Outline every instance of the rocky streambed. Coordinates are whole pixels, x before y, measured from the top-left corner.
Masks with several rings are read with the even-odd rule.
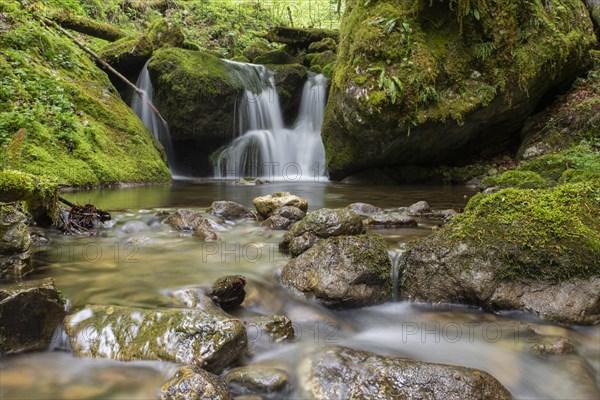
[[[590,288],[561,295],[552,281],[541,282],[547,292],[521,283],[525,295],[517,303],[494,282],[498,278],[467,270],[457,276],[450,268],[459,249],[427,259],[422,247],[406,246],[414,238],[430,236],[423,243],[440,240],[436,231],[459,213],[474,192],[463,188],[371,188],[365,196],[358,186],[310,183],[238,187],[224,182],[179,182],[170,187],[136,188],[70,194],[112,210],[113,220],[92,237],[69,237],[43,230],[49,240],[20,245],[17,261],[28,247],[35,270],[21,287],[3,286],[0,299],[3,328],[0,344],[4,353],[22,349],[48,351],[3,355],[2,379],[2,397],[111,398],[231,398],[248,395],[270,398],[391,398],[402,396],[448,398],[596,398],[598,394],[598,326],[562,325],[596,323],[598,316],[593,278],[584,281]],[[539,292],[545,305],[557,308],[549,312],[529,305]],[[497,288],[493,302],[485,302],[478,297],[488,287]],[[556,299],[568,297],[568,304],[547,300],[550,292]],[[442,265],[429,271],[421,265]]]

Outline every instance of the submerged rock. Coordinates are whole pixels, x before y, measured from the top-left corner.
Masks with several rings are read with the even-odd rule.
[[[304,212],[306,212],[308,207],[308,201],[300,197],[287,192],[278,192],[274,194],[258,197],[253,199],[253,203],[261,217],[267,218],[274,214],[277,209],[286,206],[290,206],[298,208]]]
[[[431,209],[429,205],[426,201],[420,201],[418,202],[413,204],[407,208],[407,214],[415,216],[423,215],[422,214],[431,212]]]
[[[417,227],[418,225],[417,221],[409,216],[405,214],[400,213],[396,212],[384,214],[376,214],[371,216],[365,223],[367,226],[382,227]]]
[[[379,234],[369,233],[364,235],[352,236],[337,236],[326,239],[290,261],[283,269],[281,279],[283,284],[296,289],[315,298],[328,307],[361,307],[381,303],[391,298],[392,292],[391,272],[392,268],[388,253],[387,246],[383,238]]]
[[[231,400],[232,396],[227,386],[219,377],[201,369],[195,366],[185,366],[177,369],[173,377],[167,382],[163,386],[161,390],[161,400]]]
[[[31,263],[31,238],[26,224],[27,220],[26,216],[14,207],[6,206],[0,208],[0,280],[7,279],[16,279],[25,275],[33,270]]]
[[[280,215],[272,215],[260,224],[264,226],[269,229],[279,230],[283,230],[288,228],[293,222],[293,221]]]
[[[354,203],[349,205],[346,207],[358,215],[365,217],[371,216],[373,214],[377,214],[382,212],[382,209],[366,203]]]
[[[279,246],[281,250],[291,250],[293,256],[297,256],[311,246],[318,242],[317,238],[323,239],[335,236],[346,235],[359,235],[366,231],[360,216],[347,209],[329,209],[326,208],[308,213],[304,218],[293,226],[284,236]]]
[[[66,329],[74,354],[81,356],[110,358],[118,360],[164,360],[184,364],[191,364],[216,373],[240,359],[247,347],[247,335],[242,322],[221,311],[213,309],[156,309],[150,310],[117,306],[91,305],[67,317],[65,321]]]
[[[442,229],[409,247],[402,260],[399,281],[401,298],[438,303],[460,303],[474,305],[493,310],[514,309],[533,312],[546,319],[569,324],[594,324],[600,321],[600,223],[597,217],[600,207],[593,188],[586,184],[574,184],[541,190],[505,189],[491,195],[479,194],[470,200],[464,213],[451,221]]]
[[[52,279],[46,279],[39,281],[32,281],[0,287],[0,353],[15,352],[26,350],[44,350],[48,348],[56,328],[60,325],[65,315],[64,306],[64,301],[61,294],[56,288]]]
[[[270,229],[286,229],[295,222],[301,220],[306,215],[304,211],[296,207],[290,206],[285,206],[276,210],[275,213],[265,220],[262,225]]]
[[[258,316],[249,318],[244,320],[247,330],[252,331],[257,335],[263,336],[257,332],[266,332],[269,336],[269,340],[273,342],[280,342],[284,340],[294,338],[295,334],[293,324],[289,317],[282,315],[274,315],[270,316]]]
[[[544,339],[540,342],[542,343],[537,343],[531,346],[530,350],[532,353],[541,357],[549,355],[567,355],[576,354],[577,352],[571,341],[567,338],[561,337],[542,338]]]
[[[190,210],[180,209],[163,220],[163,223],[167,224],[177,231],[192,231],[194,236],[200,237],[202,240],[211,241],[217,240],[217,236],[213,229],[214,226],[212,222],[202,216],[198,213]]]
[[[317,399],[445,399],[461,400],[465,399],[494,400],[512,399],[511,393],[493,377],[484,371],[463,367],[423,362],[395,356],[383,356],[368,352],[335,346],[330,346],[313,353],[303,364],[302,374],[298,377],[305,396]]]
[[[285,371],[275,368],[257,365],[248,366],[235,368],[226,374],[223,379],[229,386],[234,394],[264,394],[281,393],[286,392],[289,388],[289,380]]]
[[[225,310],[231,310],[241,305],[245,298],[246,293],[244,288],[246,283],[246,281],[244,277],[240,275],[231,275],[220,278],[214,282],[208,295],[212,298],[212,300]]]
[[[216,201],[211,204],[211,207],[206,211],[214,215],[219,216],[225,219],[231,220],[238,219],[253,219],[255,218],[252,212],[246,207],[238,203],[231,201]]]

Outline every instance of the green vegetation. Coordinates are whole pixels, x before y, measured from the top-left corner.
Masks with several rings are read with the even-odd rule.
[[[160,146],[131,110],[121,99],[104,72],[97,67],[86,54],[67,38],[36,20],[46,10],[37,2],[30,9],[13,0],[0,4],[0,10],[7,26],[0,36],[0,152],[1,167],[55,179],[59,184],[80,186],[113,184],[120,182],[163,182],[169,180],[169,172],[163,160]]]
[[[50,179],[45,177],[35,176],[18,171],[6,170],[0,172],[0,205],[7,203],[18,203],[18,208],[27,213],[33,212],[42,207],[53,221],[56,217],[58,212],[58,184]]]
[[[548,187],[546,182],[538,173],[531,171],[522,171],[510,170],[497,177],[487,177],[482,183],[482,187],[486,188],[489,187],[514,187],[524,189],[538,189]]]
[[[600,274],[600,242],[600,191],[596,185],[576,184],[561,185],[550,189],[528,190],[512,188],[502,190],[492,195],[479,194],[470,200],[464,214],[460,215],[450,224],[448,233],[454,238],[473,241],[481,250],[504,261],[494,265],[501,265],[502,270],[494,272],[503,279],[517,279],[526,278],[559,281],[574,277],[587,277]]]

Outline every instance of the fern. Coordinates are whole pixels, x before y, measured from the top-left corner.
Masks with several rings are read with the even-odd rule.
[[[491,56],[494,51],[496,50],[496,45],[492,42],[482,42],[475,45],[475,52],[476,56],[479,60],[484,61]]]

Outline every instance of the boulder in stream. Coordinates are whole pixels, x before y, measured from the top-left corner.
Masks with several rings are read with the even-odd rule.
[[[418,225],[417,221],[413,218],[405,214],[397,212],[392,212],[390,213],[385,213],[372,215],[365,223],[366,225],[376,227],[391,227],[395,228],[402,227],[417,227]]]
[[[245,206],[235,202],[231,201],[214,201],[211,205],[207,212],[209,212],[213,215],[219,216],[223,218],[228,220],[243,219],[255,219],[254,214]]]
[[[5,279],[17,279],[25,275],[33,270],[31,263],[31,240],[27,225],[27,217],[13,206],[4,206],[0,208],[0,280]]]
[[[0,353],[15,352],[26,350],[44,350],[48,348],[56,328],[60,325],[65,315],[64,306],[64,300],[60,292],[56,288],[52,279],[46,279],[39,281],[29,281],[0,287]]]
[[[510,392],[492,376],[481,370],[449,365],[429,363],[396,356],[384,356],[359,350],[336,346],[329,346],[315,352],[301,364],[299,380],[304,396],[317,399],[398,399],[499,400],[512,399]]]
[[[330,209],[324,208],[309,213],[300,221],[293,226],[284,236],[279,245],[280,249],[293,251],[291,256],[297,256],[320,240],[317,239],[323,239],[335,236],[346,235],[358,235],[366,232],[361,217],[348,209]]]
[[[173,376],[169,381],[164,384],[161,390],[161,400],[231,400],[232,396],[227,386],[219,377],[192,365],[178,368]]]
[[[296,289],[316,299],[328,307],[339,308],[361,307],[381,303],[392,298],[392,287],[391,276],[392,268],[385,240],[379,234],[368,233],[363,235],[353,236],[336,236],[324,240],[290,261],[283,269],[281,277],[282,284]]]
[[[240,275],[230,275],[218,279],[214,282],[208,294],[215,303],[225,310],[231,310],[241,305],[245,298],[246,293],[244,288],[246,283],[246,281],[244,277]]]
[[[226,374],[223,379],[229,386],[234,394],[244,395],[247,394],[270,394],[277,393],[281,394],[285,392],[289,389],[289,380],[285,371],[275,368],[258,365],[251,365],[232,369]]]
[[[306,212],[308,207],[308,201],[305,199],[287,192],[278,192],[271,195],[261,196],[253,199],[253,203],[261,217],[266,219],[275,213],[276,210],[285,206],[290,206],[298,208],[304,212]]]
[[[163,308],[150,310],[117,306],[90,305],[66,318],[65,324],[74,354],[81,356],[110,358],[124,361],[133,360],[164,360],[184,364],[191,364],[218,374],[226,367],[237,361],[243,354],[247,345],[247,335],[242,322],[215,308],[197,309],[175,309]]]
[[[366,203],[362,203],[353,203],[347,206],[348,210],[349,209],[358,215],[365,217],[372,216],[370,215],[381,213],[383,209]]]
[[[213,223],[198,213],[190,210],[180,209],[163,220],[163,223],[167,224],[177,231],[192,231],[194,236],[199,237],[204,240],[209,241],[217,240],[217,236],[213,229],[214,227]]]
[[[305,217],[306,213],[297,207],[289,206],[283,206],[275,211],[273,215],[272,215],[264,221],[263,221],[262,225],[270,229],[286,229],[295,222],[300,220]]]

